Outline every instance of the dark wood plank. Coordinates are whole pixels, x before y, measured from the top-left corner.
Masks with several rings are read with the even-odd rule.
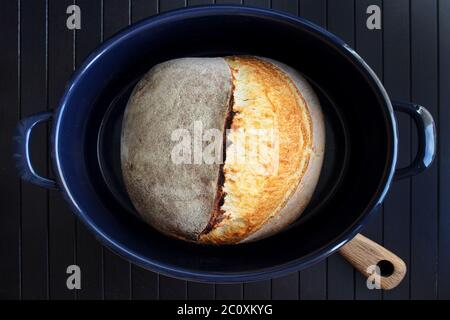
[[[439,41],[440,45],[439,50],[439,93],[439,111],[440,117],[438,138],[440,139],[439,158],[439,174],[440,178],[439,193],[439,254],[438,293],[439,299],[450,299],[450,196],[449,198],[450,190],[450,150],[448,147],[450,144],[450,50],[450,1],[439,1]]]
[[[137,300],[154,300],[158,299],[159,295],[159,276],[158,274],[139,267],[135,265],[131,265],[131,273],[132,299]]]
[[[28,183],[22,183],[22,297],[22,299],[48,299],[48,191]],[[21,118],[46,110],[47,105],[47,88],[46,69],[47,65],[46,52],[46,0],[38,1],[21,1],[21,8],[21,110]],[[32,161],[38,172],[44,176],[48,174],[47,159],[47,125],[42,125],[33,131],[32,142]]]
[[[328,286],[327,290],[329,299],[354,299],[354,269],[342,257],[336,254],[328,258]],[[327,16],[328,18],[328,30],[339,36],[351,46],[354,45],[354,0],[328,0]]]
[[[163,12],[175,9],[181,8],[186,6],[186,0],[159,0],[159,8],[160,12]]]
[[[355,271],[353,268],[340,254],[337,253],[332,256],[328,258],[328,270],[327,293],[327,299],[332,300],[353,300],[355,295],[354,294],[354,283]]]
[[[131,264],[127,261],[113,252],[108,249],[109,248],[103,247],[104,258],[104,264],[103,271],[104,277],[103,281],[104,299],[109,300],[121,300],[130,299],[132,294],[131,291]]]
[[[216,284],[215,294],[215,298],[218,300],[239,300],[243,299],[243,284],[235,283],[237,284]]]
[[[105,299],[129,299],[131,296],[131,264],[108,249],[104,247],[104,295]],[[103,5],[103,21],[104,41],[128,25],[130,21],[130,2],[126,0],[104,0]]]
[[[244,300],[269,300],[271,297],[271,280],[262,280],[264,281],[260,281],[244,283],[243,292],[243,296]]]
[[[298,15],[299,11],[299,1],[295,0],[272,0],[272,9],[285,12],[294,15]]]
[[[131,14],[130,10],[131,4],[129,0],[103,0],[103,24],[104,40],[105,40],[127,26],[130,22]]]
[[[298,299],[300,294],[299,293],[299,274],[300,273],[296,272],[279,278],[272,279],[271,294],[273,299]],[[298,1],[294,0],[272,0],[272,9],[285,12],[294,15],[298,15],[299,8]]]
[[[159,277],[159,299],[164,300],[183,300],[187,298],[187,282],[183,280],[178,279],[161,275]]]
[[[215,3],[218,4],[242,4],[242,0],[215,0]]]
[[[384,85],[391,98],[400,101],[410,101],[410,69],[409,0],[400,0],[398,1],[384,1],[383,6],[384,57]],[[410,178],[393,183],[384,203],[384,245],[403,259],[408,266],[410,265],[410,216],[411,212],[410,199]],[[398,157],[398,167],[403,167],[409,164],[411,160],[411,120],[407,115],[396,113],[399,134]],[[386,291],[382,294],[384,299],[409,299],[409,272],[405,279],[395,290]]]
[[[271,0],[243,0],[243,4],[246,6],[250,6],[264,8],[270,8]]]
[[[158,0],[132,0],[131,5],[131,19],[132,23],[134,23],[143,19],[149,17],[158,13]]]
[[[328,0],[327,12],[328,20],[328,29],[335,34],[340,37],[348,44],[352,46],[354,45],[354,16],[354,0]]]
[[[214,4],[214,0],[187,0],[187,6],[191,6],[204,5]]]
[[[300,295],[299,290],[299,271],[282,277],[272,279],[272,292],[271,299],[276,300],[294,300],[299,299]]]
[[[327,295],[327,260],[324,260],[309,268],[300,272],[300,299],[326,299]],[[327,7],[326,0],[300,0],[300,16],[301,16],[322,27],[326,27]]]
[[[382,81],[383,77],[383,69],[382,65],[383,59],[383,39],[382,30],[375,29],[370,31],[366,25],[368,16],[366,12],[367,8],[371,5],[377,5],[382,9],[382,0],[360,0],[355,2],[355,31],[356,41],[354,45],[355,49],[363,58]],[[368,223],[363,232],[364,235],[376,242],[382,244],[383,240],[383,208],[380,208],[378,214]],[[355,280],[355,299],[381,299],[381,290],[368,290],[366,283],[366,278],[357,272]]]
[[[301,0],[299,10],[301,16],[313,22],[322,27],[326,27],[327,17],[327,0]]]
[[[2,7],[0,11],[0,43],[2,43],[2,52],[0,60],[0,88],[0,127],[2,131],[0,138],[0,196],[2,207],[0,219],[0,299],[21,299],[21,260],[20,225],[21,221],[20,204],[20,180],[17,175],[11,153],[11,139],[20,116],[19,111],[19,61],[18,39],[19,13],[17,1],[13,0],[2,1]]]
[[[187,284],[187,296],[189,300],[213,300],[215,297],[215,286],[214,284],[206,283],[195,282],[189,281]]]
[[[134,265],[131,265],[132,299],[137,299],[141,300],[146,299],[158,299],[159,276],[158,274],[144,269]],[[134,23],[143,19],[154,15],[158,13],[158,0],[133,0],[131,3],[131,21]]]
[[[437,267],[438,233],[437,223],[438,217],[437,196],[438,188],[437,164],[435,163],[431,168],[412,179],[412,224],[411,263],[410,267],[411,277],[411,299],[433,299],[437,297]],[[437,96],[438,81],[437,46],[437,2],[433,0],[412,0],[411,4],[412,68],[412,101],[426,107],[438,123]],[[413,134],[413,142],[418,140]]]
[[[80,267],[82,271],[82,283],[81,290],[77,291],[78,299],[101,299],[103,296],[103,249],[101,245],[83,223],[77,220],[77,232],[76,236],[77,250],[77,263]],[[82,12],[81,29],[76,31],[75,37],[75,65],[77,69],[94,48],[100,45],[101,41],[101,30],[102,10],[101,1],[83,0],[76,0],[75,4],[79,6]]]
[[[164,276],[160,276],[159,281],[159,299],[187,299],[187,283],[186,281],[168,277]],[[165,0],[160,0],[160,5],[159,9],[161,13],[162,12],[184,7],[186,4],[186,0],[175,0],[171,1]]]
[[[69,265],[76,264],[76,220],[74,215],[59,191],[51,190],[49,198],[49,256],[50,268],[49,272],[50,276],[50,299],[74,299],[76,296],[76,290],[67,290],[66,283],[67,276],[66,270]],[[48,17],[48,39],[49,43],[48,54],[48,76],[49,108],[52,109],[57,107],[61,97],[64,92],[65,86],[73,71],[74,65],[74,31],[66,29],[66,10],[68,6],[73,4],[73,0],[49,0]]]
[[[301,271],[299,275],[300,277],[300,299],[305,300],[325,300],[327,297],[327,259],[312,266],[307,269]]]

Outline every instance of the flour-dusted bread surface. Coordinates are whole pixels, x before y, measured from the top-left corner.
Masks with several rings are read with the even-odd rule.
[[[181,128],[188,129],[192,135],[194,121],[201,121],[205,128],[216,128],[223,131],[232,88],[230,68],[222,58],[183,58],[162,63],[151,69],[138,83],[131,96],[124,115],[121,146],[121,156],[123,177],[130,197],[137,210],[147,222],[165,234],[188,240],[195,241],[198,235],[207,226],[216,193],[219,170],[219,164],[177,164],[172,161],[171,155],[175,142],[171,140],[174,130]]]

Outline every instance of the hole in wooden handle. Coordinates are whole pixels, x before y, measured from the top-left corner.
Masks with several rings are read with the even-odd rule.
[[[395,269],[395,268],[392,262],[387,260],[381,260],[377,263],[377,267],[379,267],[380,271],[380,275],[384,277],[389,277],[394,273]]]

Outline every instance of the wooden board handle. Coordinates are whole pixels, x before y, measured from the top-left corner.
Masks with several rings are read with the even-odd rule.
[[[374,266],[378,266],[380,271],[380,288],[387,290],[395,288],[403,279],[407,271],[406,265],[403,260],[385,248],[371,240],[360,234],[357,234],[352,240],[342,247],[339,251],[342,256],[356,268],[359,272],[363,274],[366,278],[374,274]]]

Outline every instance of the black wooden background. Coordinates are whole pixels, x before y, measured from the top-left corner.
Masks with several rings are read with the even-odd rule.
[[[17,177],[11,156],[11,135],[19,119],[40,111],[55,108],[71,74],[91,50],[123,27],[149,16],[175,8],[215,2],[207,0],[2,0],[0,6],[0,250],[0,298],[15,299],[187,299],[421,299],[450,298],[450,148],[450,24],[450,0],[244,0],[243,4],[271,8],[307,18],[337,34],[361,54],[382,80],[393,99],[411,101],[422,104],[434,115],[438,128],[440,149],[436,161],[431,169],[417,177],[394,183],[381,212],[365,230],[365,234],[394,251],[407,262],[409,269],[405,280],[397,289],[387,292],[366,289],[365,280],[337,254],[306,270],[275,279],[253,283],[233,284],[203,284],[173,279],[144,270],[127,262],[100,245],[81,223],[77,221],[58,192],[44,190],[20,181]],[[400,164],[405,165],[413,155],[417,137],[409,119],[399,114],[400,150]],[[33,137],[33,160],[42,174],[50,173],[48,150],[47,128],[40,128]],[[366,8],[373,3],[382,7],[383,29],[371,31],[366,28]],[[66,288],[66,267],[72,264],[80,265],[82,272],[82,289],[71,291]],[[66,8],[74,3],[81,7],[81,30],[71,31],[66,28]],[[233,3],[242,4],[240,0],[216,0],[215,3]]]

